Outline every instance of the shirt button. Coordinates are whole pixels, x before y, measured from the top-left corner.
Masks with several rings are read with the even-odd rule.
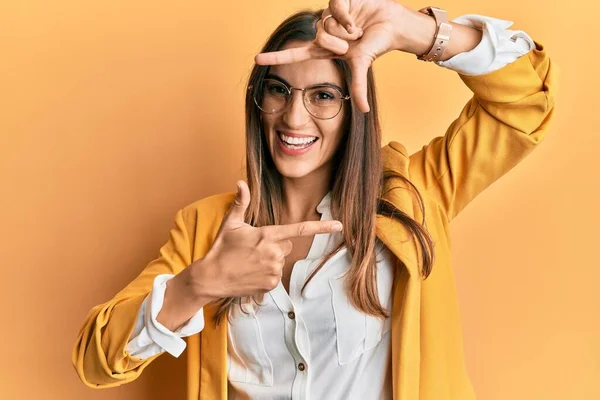
[[[288,312],[288,317],[293,320],[294,318],[295,320],[295,313],[293,311],[289,311],[291,312]]]
[[[298,364],[298,368],[300,371],[304,371],[306,368],[306,367],[304,363],[300,363]]]

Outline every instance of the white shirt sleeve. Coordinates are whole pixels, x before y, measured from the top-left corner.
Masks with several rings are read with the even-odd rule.
[[[445,61],[435,62],[439,65],[465,75],[479,75],[492,72],[515,61],[520,57],[535,48],[535,43],[529,35],[522,31],[513,31],[508,29],[514,22],[479,15],[469,14],[455,18],[453,22],[473,27],[483,32],[482,40],[474,49],[468,52],[460,53]]]
[[[182,338],[187,337],[200,332],[204,327],[204,319],[203,308],[199,309],[194,316],[178,329],[174,332],[170,331],[163,325],[156,320],[163,304],[166,287],[166,282],[175,276],[171,274],[160,274],[154,279],[153,290],[147,296],[143,302],[138,313],[136,324],[126,348],[130,355],[141,359],[145,359],[165,351],[169,353],[175,357],[179,357],[186,347],[186,343]]]

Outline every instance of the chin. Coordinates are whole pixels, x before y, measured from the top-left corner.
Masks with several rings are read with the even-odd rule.
[[[316,166],[312,167],[302,162],[287,162],[276,161],[275,165],[278,171],[283,177],[291,179],[298,179],[303,178],[308,176],[318,168]]]

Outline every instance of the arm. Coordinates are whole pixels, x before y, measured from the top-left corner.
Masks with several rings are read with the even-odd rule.
[[[536,49],[512,63],[488,74],[471,76],[459,75],[475,95],[466,105],[459,116],[450,126],[444,136],[434,138],[430,143],[410,157],[410,179],[435,198],[451,220],[472,200],[482,191],[515,166],[542,141],[547,132],[554,110],[556,83],[556,70],[542,46],[538,45]]]
[[[169,240],[160,250],[160,256],[149,263],[143,271],[111,300],[92,309],[88,315],[75,344],[72,356],[72,362],[81,380],[90,387],[110,387],[129,382],[137,378],[148,364],[160,354],[144,359],[133,356],[125,349],[134,330],[139,312],[145,299],[152,290],[154,279],[161,274],[178,274],[191,268],[185,268],[192,263],[192,247],[194,231],[187,226],[194,226],[194,221],[186,222],[186,213],[182,210],[176,214],[175,225],[170,232]],[[202,305],[189,307],[197,310],[203,306]]]
[[[535,44],[523,31],[515,32],[506,30],[512,23],[485,17],[469,15],[456,19],[471,26],[454,25],[453,34],[443,60],[438,64],[458,71],[461,78],[474,94],[459,116],[450,126],[444,136],[437,137],[410,157],[410,178],[416,185],[434,197],[451,220],[483,190],[516,165],[540,143],[545,135],[554,110],[556,83],[556,69],[541,45],[530,51]],[[412,34],[398,41],[405,47],[400,50],[418,53],[424,49],[416,45],[428,41],[415,36],[415,31],[427,35],[427,24],[418,13],[409,13],[404,26]],[[475,28],[483,30],[482,41],[473,48],[472,32]],[[462,34],[454,37],[457,27]],[[425,24],[419,30],[415,27],[420,24]]]

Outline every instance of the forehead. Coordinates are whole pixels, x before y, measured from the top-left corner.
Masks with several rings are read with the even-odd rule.
[[[344,87],[342,75],[336,66],[333,60],[325,59],[310,59],[303,61],[287,64],[271,66],[269,72],[278,76],[286,80],[292,86],[300,88],[326,82],[332,83]],[[291,41],[282,46],[281,50],[298,47],[305,46],[311,42]]]

